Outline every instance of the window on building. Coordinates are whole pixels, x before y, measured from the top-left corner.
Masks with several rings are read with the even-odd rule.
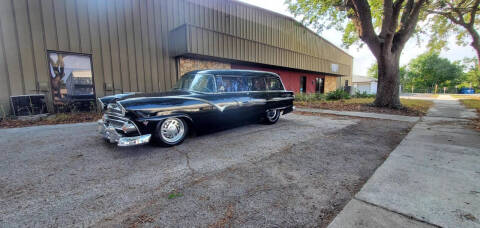
[[[89,107],[90,103],[95,101],[91,56],[82,54],[69,53],[50,51],[52,52],[48,52],[48,57],[52,91],[55,106],[70,106],[72,105]]]
[[[316,78],[315,84],[316,86],[316,93],[324,93],[324,80],[321,78]]]
[[[348,84],[348,80],[345,80],[345,85],[347,88]]]
[[[273,77],[267,77],[266,80],[267,89],[270,90],[282,90],[284,89],[281,82],[279,78]]]

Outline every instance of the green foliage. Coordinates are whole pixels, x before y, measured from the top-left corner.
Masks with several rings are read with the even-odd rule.
[[[328,100],[335,100],[346,99],[350,99],[350,97],[349,93],[348,93],[342,89],[337,89],[337,90],[327,93],[326,98]]]
[[[447,2],[443,0],[438,0],[433,2],[426,11],[431,15],[426,21],[426,29],[425,33],[429,33],[428,47],[432,50],[438,51],[446,47],[449,38],[453,36],[456,38],[457,45],[461,46],[465,46],[470,44],[474,45],[476,44],[468,42],[473,34],[478,34],[477,30],[480,18],[477,14],[479,5],[480,4],[476,1],[452,0]],[[475,15],[474,19],[471,15]]]
[[[372,67],[371,65],[367,72],[367,76],[378,79],[378,65],[379,64],[376,63],[372,64]]]
[[[466,73],[464,73],[461,79],[459,84],[456,86],[459,88],[465,87],[468,88],[479,88],[480,86],[480,73],[478,65],[478,60],[475,58],[468,58],[464,60],[464,66],[466,70]]]
[[[463,71],[464,67],[458,62],[451,62],[445,58],[441,58],[437,52],[430,52],[432,51],[420,55],[408,64],[408,68],[404,67],[400,68],[400,79],[402,86],[403,84],[404,91],[411,92],[434,92],[436,84],[438,87],[438,92],[443,91],[443,87],[452,88],[462,83],[465,79]]]
[[[364,91],[365,92],[361,93],[358,91],[356,91],[354,95],[351,97],[356,98],[375,98],[376,95],[374,94],[368,94],[368,93]]]
[[[308,102],[324,100],[326,99],[325,95],[320,93],[297,93],[299,94],[295,94],[295,101],[304,102]]]
[[[415,82],[417,82],[417,86],[428,88],[428,87],[432,88],[436,85],[440,87],[448,87],[454,85],[462,76],[462,66],[457,63],[451,63],[448,59],[439,57],[439,54],[436,52],[428,52],[419,56],[411,61],[409,65],[409,69],[411,73],[411,77],[413,77]]]

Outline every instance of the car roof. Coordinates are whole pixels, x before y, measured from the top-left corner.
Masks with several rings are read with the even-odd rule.
[[[197,70],[186,73],[189,74],[194,74],[199,73],[204,74],[223,75],[232,75],[251,76],[267,76],[265,75],[279,77],[276,73],[266,71],[248,70],[242,70],[216,69],[207,69],[205,70]]]

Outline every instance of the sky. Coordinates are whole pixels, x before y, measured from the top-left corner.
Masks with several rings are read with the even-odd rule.
[[[359,75],[366,76],[368,68],[376,61],[374,57],[366,45],[362,49],[357,46],[352,46],[347,50],[341,46],[342,44],[341,37],[342,39],[342,33],[332,29],[323,31],[320,35],[345,51],[354,57],[353,75]],[[470,58],[475,56],[474,50],[469,46],[464,47],[456,45],[454,36],[450,38],[448,45],[448,50],[442,50],[440,55],[445,58],[447,58],[452,61],[461,60],[467,57]],[[426,50],[426,42],[422,42],[419,47],[416,40],[412,37],[407,43],[402,53],[400,61],[401,66],[406,65],[412,59],[425,52]],[[241,1],[292,17],[294,16],[288,11],[287,7],[284,3],[284,0],[239,0]]]

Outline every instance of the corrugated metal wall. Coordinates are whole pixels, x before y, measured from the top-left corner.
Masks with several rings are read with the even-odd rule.
[[[352,58],[292,20],[245,4],[230,0],[0,0],[0,103],[7,109],[9,96],[36,93],[45,93],[51,101],[50,80],[47,57],[47,50],[51,50],[91,54],[92,58],[96,96],[129,91],[161,91],[171,88],[177,77],[176,62],[169,49],[169,32],[185,24],[190,24],[202,30],[189,37],[192,44],[201,42],[203,47],[209,47],[202,52],[213,56],[267,63],[271,58],[275,58],[275,63],[310,69],[319,64],[314,58],[327,60],[324,64],[334,62],[347,65],[351,74]],[[286,56],[275,53],[267,57],[265,47],[278,47],[293,53]],[[246,45],[247,40],[266,45]],[[225,38],[207,31],[228,34]],[[240,38],[238,42],[233,42],[234,37]]]
[[[186,34],[186,52],[194,54],[219,57],[243,61],[321,72],[344,75],[351,75],[353,61],[352,57],[308,29],[293,19],[246,4],[230,0],[186,0]],[[330,64],[339,64],[339,72],[333,72]]]
[[[100,96],[125,91],[161,91],[169,88],[176,82],[176,72],[175,59],[168,56],[168,31],[184,23],[184,17],[175,12],[180,9],[180,1],[150,0],[0,0],[0,103],[7,109],[9,105],[8,100],[9,96],[36,93],[44,93],[51,97],[50,91],[39,91],[39,85],[45,85],[50,86],[47,56],[47,50],[52,50],[90,54],[92,55],[96,96]],[[105,91],[105,87],[113,87],[113,91]]]

